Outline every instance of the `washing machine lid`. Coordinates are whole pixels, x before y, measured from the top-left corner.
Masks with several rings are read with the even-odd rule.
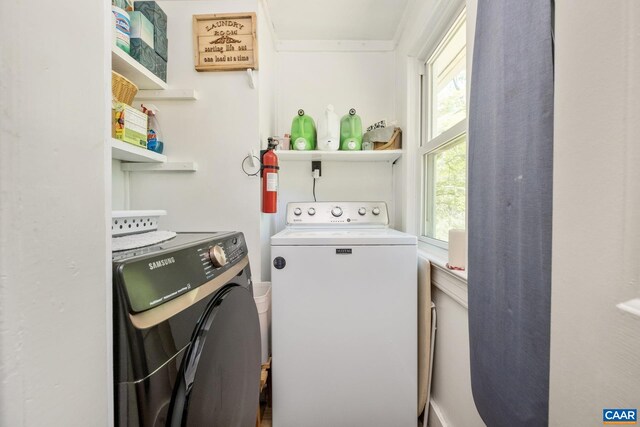
[[[271,246],[322,246],[365,245],[417,245],[417,240],[416,236],[388,228],[364,229],[339,229],[335,228],[311,229],[288,228],[271,237]]]
[[[256,412],[259,402],[260,363],[261,347],[259,321],[256,307],[251,293],[243,287],[233,285],[221,291],[210,303],[195,328],[188,351],[183,360],[177,378],[169,410],[167,426],[172,427],[228,426],[250,427],[255,425]]]

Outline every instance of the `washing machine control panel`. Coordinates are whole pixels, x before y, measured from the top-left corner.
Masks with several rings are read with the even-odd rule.
[[[346,227],[386,227],[389,223],[388,210],[385,202],[296,202],[287,204],[287,226],[314,227],[333,226]]]

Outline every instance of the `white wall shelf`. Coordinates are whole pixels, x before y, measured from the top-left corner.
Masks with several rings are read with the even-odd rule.
[[[123,163],[121,166],[122,171],[135,172],[193,172],[197,171],[197,164],[194,162],[167,162],[165,163]]]
[[[113,45],[112,50],[112,70],[122,75],[137,85],[139,90],[159,89],[166,90],[168,85],[128,54],[121,49]]]
[[[150,163],[163,163],[167,162],[167,157],[152,151],[112,138],[111,141],[112,160],[113,159],[129,162]]]
[[[402,156],[402,150],[343,151],[307,151],[281,150],[276,152],[279,160],[284,161],[309,161],[313,160],[347,162],[394,162]]]
[[[166,90],[139,90],[135,97],[135,100],[145,101],[146,100],[166,100],[183,101],[198,100],[198,93],[193,89],[168,89]]]

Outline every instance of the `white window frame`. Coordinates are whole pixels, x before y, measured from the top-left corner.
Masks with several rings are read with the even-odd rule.
[[[468,132],[468,96],[466,104],[467,113],[464,118],[453,126],[434,138],[430,138],[432,127],[432,119],[430,93],[432,86],[431,74],[429,68],[429,64],[435,56],[439,53],[446,43],[454,34],[457,27],[467,19],[465,6],[454,15],[450,25],[446,26],[444,30],[432,47],[423,64],[423,70],[421,74],[420,103],[421,107],[420,122],[421,120],[420,142],[417,152],[418,161],[420,166],[417,178],[420,192],[419,215],[419,234],[418,238],[420,242],[443,249],[448,251],[448,242],[440,240],[427,236],[427,222],[430,212],[430,207],[434,196],[425,187],[427,174],[431,173],[427,167],[426,156],[435,152],[448,144],[454,142]],[[467,47],[467,54],[466,61],[470,60]],[[466,46],[470,43],[467,39]]]

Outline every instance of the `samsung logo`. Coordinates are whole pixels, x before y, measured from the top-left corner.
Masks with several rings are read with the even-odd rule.
[[[350,248],[346,249],[336,249],[336,254],[352,254],[352,249]]]
[[[170,257],[164,259],[152,262],[149,263],[149,270],[153,270],[162,267],[175,263],[175,261],[174,257]]]
[[[637,409],[603,409],[603,424],[637,424]]]

